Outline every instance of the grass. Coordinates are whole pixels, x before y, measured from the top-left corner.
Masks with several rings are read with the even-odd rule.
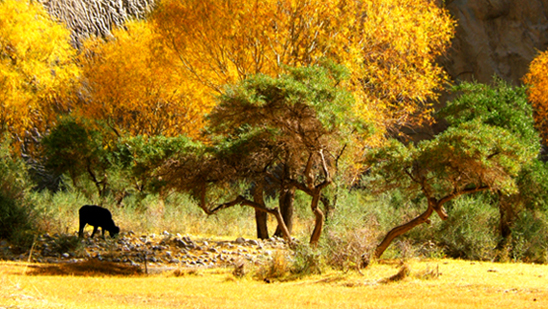
[[[102,267],[95,271],[93,266],[76,268],[68,275],[59,275],[46,265],[5,262],[0,262],[0,307],[11,308],[238,308],[461,308],[548,308],[548,266],[531,264],[502,264],[453,260],[407,261],[408,274],[395,281],[386,279],[394,276],[402,268],[398,263],[374,264],[363,271],[363,276],[353,272],[344,273],[332,272],[295,281],[266,283],[246,277],[237,280],[233,277],[230,269],[205,270],[181,276],[171,273],[151,276],[128,275],[116,267],[108,276]]]

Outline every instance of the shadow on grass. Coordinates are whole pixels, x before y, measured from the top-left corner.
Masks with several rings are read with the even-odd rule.
[[[46,264],[41,265],[37,264],[28,266],[29,268],[26,272],[27,275],[62,275],[85,276],[122,276],[139,275],[143,273],[140,267],[110,262],[103,262],[95,260],[85,260],[87,261],[72,263]]]

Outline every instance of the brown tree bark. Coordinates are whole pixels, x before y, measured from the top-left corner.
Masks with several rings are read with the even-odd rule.
[[[255,217],[257,234],[257,238],[260,239],[268,239],[269,237],[267,219],[267,213],[263,211],[255,209]]]
[[[280,194],[279,201],[279,208],[284,222],[290,235],[292,233],[293,223],[294,206],[295,188],[291,188],[286,190],[285,190]],[[282,227],[279,224],[274,234],[274,235],[279,237],[283,237]]]
[[[407,232],[413,228],[421,224],[426,222],[430,222],[429,218],[435,209],[430,205],[429,205],[426,211],[414,219],[410,221],[391,230],[377,247],[374,254],[375,258],[380,258],[384,252],[392,242],[395,238]]]
[[[263,210],[255,208],[255,216],[257,236],[258,239],[268,239],[269,237],[268,229],[267,220],[268,213]],[[253,190],[253,199],[256,204],[261,205],[262,208],[267,209],[264,200],[264,187],[262,183],[256,184]]]
[[[310,244],[313,246],[317,246],[323,229],[324,221],[325,216],[321,210],[318,206],[320,198],[321,192],[320,190],[315,190],[314,194],[312,198],[311,207],[315,217],[315,226],[310,239]]]
[[[500,222],[499,226],[500,230],[501,239],[497,245],[497,249],[501,249],[504,248],[510,239],[512,233],[511,228],[515,220],[516,215],[514,208],[511,206],[516,203],[514,196],[506,197],[502,196],[502,194],[499,194],[499,204]]]
[[[428,207],[426,211],[414,219],[389,231],[385,237],[377,247],[374,253],[375,258],[380,258],[384,252],[395,238],[407,232],[413,228],[423,223],[430,223],[429,217],[433,214],[434,210],[442,220],[446,220],[448,216],[443,207],[445,203],[461,195],[484,191],[490,188],[486,186],[482,186],[475,188],[461,190],[448,195],[438,200],[432,197],[428,197]],[[423,193],[427,194],[429,192],[423,189]]]

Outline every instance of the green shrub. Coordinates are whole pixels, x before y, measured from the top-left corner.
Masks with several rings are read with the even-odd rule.
[[[518,261],[544,263],[548,262],[548,219],[545,213],[529,211],[522,211],[514,223],[512,230],[512,238],[510,254],[513,260]]]
[[[0,239],[6,239],[15,247],[21,250],[29,249],[32,243],[35,226],[34,224],[35,220],[33,211],[27,207],[18,200],[4,196],[5,195],[0,194]]]
[[[474,197],[464,196],[456,200],[448,208],[448,212],[449,218],[441,223],[435,235],[435,240],[439,245],[443,247],[447,255],[454,258],[461,258],[475,260],[493,260],[496,254],[495,249],[498,243],[499,239],[497,228],[498,218],[498,213],[497,209],[491,206],[487,199],[480,197]]]
[[[26,167],[22,160],[14,157],[9,151],[10,139],[4,139],[0,146],[0,239],[7,239],[13,246],[23,250],[32,244],[33,234],[35,227],[35,211],[28,197],[28,193],[32,185],[29,179]]]

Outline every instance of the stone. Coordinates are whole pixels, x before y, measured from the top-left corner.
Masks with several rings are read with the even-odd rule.
[[[548,7],[544,0],[530,0],[526,1],[508,0],[454,0],[446,3],[445,7],[457,21],[456,35],[448,52],[441,62],[452,78],[456,80],[478,81],[484,83],[489,83],[495,73],[513,84],[521,84],[521,79],[528,70],[530,62],[536,56],[538,51],[544,51],[548,45]]]

